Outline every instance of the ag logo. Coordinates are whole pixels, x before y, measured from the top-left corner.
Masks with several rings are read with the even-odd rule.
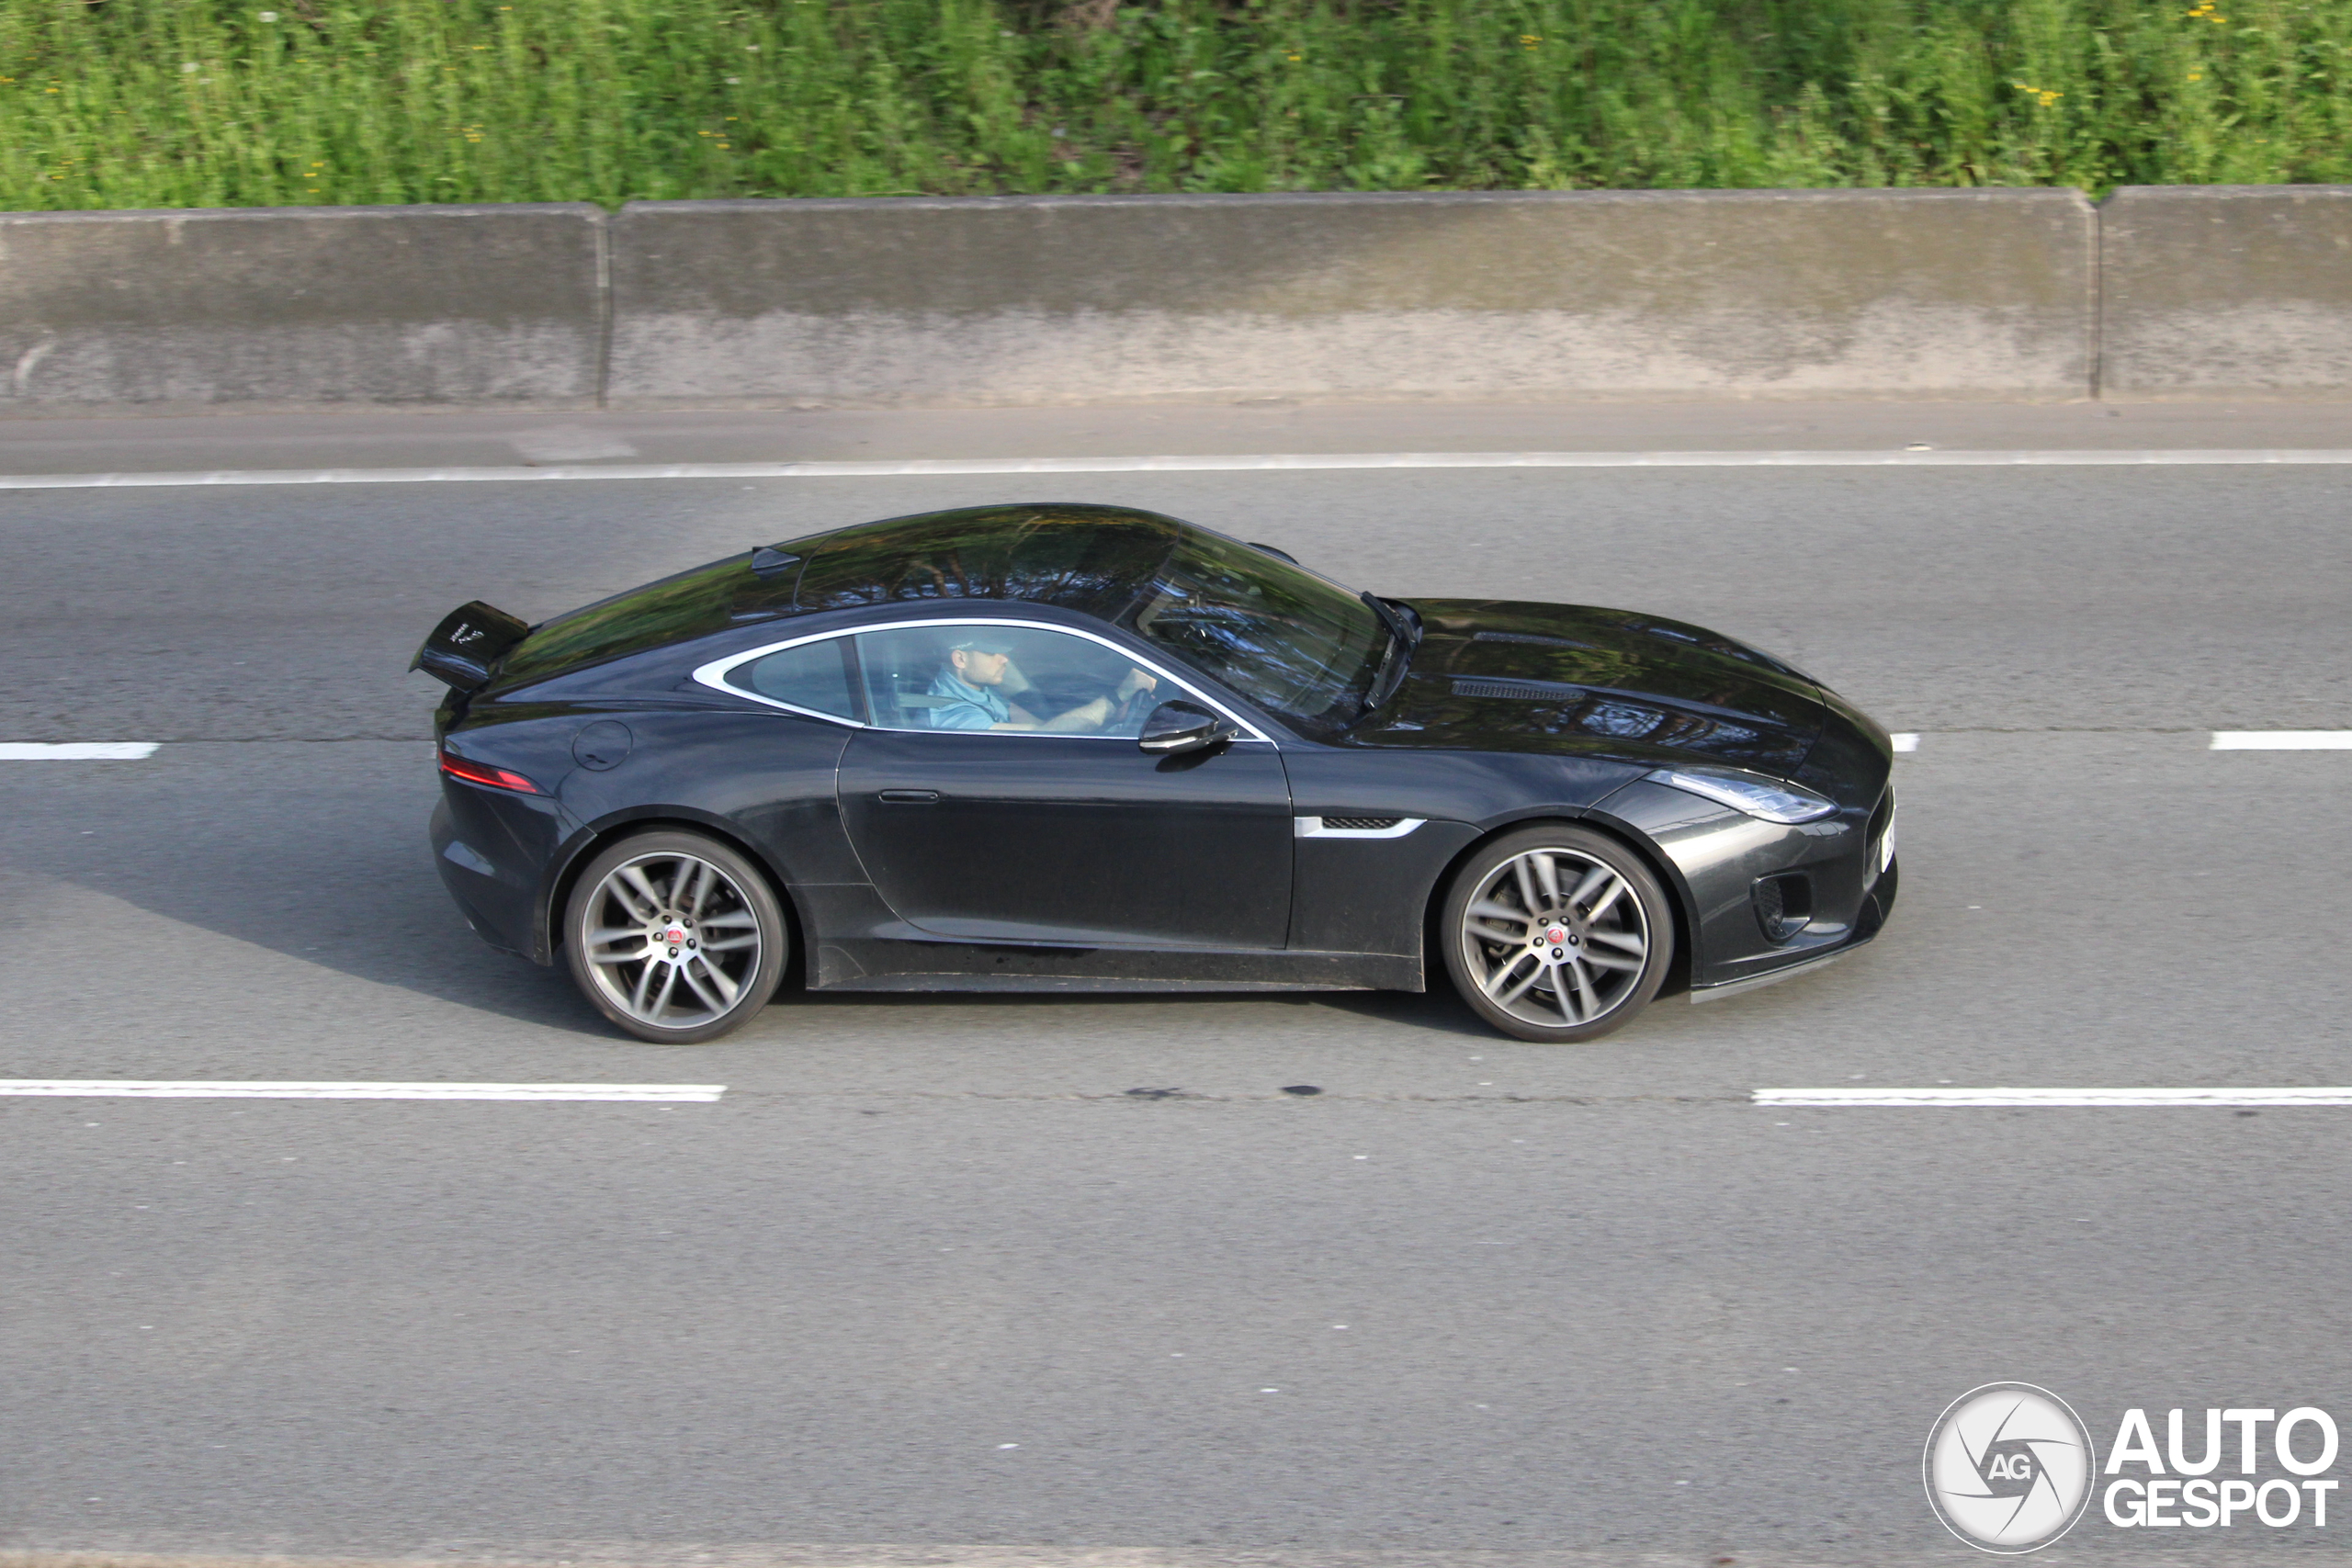
[[[2034,1385],[2003,1382],[1973,1389],[1949,1406],[1931,1429],[1922,1463],[1926,1490],[1938,1517],[1963,1541],[1993,1553],[2016,1554],[2036,1551],[2063,1536],[2077,1521],[2088,1503],[2097,1463],[2087,1431],[2064,1401]]]

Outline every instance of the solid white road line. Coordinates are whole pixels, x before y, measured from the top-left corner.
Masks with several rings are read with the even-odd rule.
[[[1895,1089],[1758,1089],[1752,1092],[1753,1104],[1778,1107],[2104,1107],[2110,1108],[2259,1106],[2352,1106],[2352,1087],[2287,1088],[2072,1089],[1962,1088],[1939,1087]]]
[[[107,761],[138,760],[152,756],[158,749],[158,742],[90,742],[59,743],[0,742],[0,761]]]
[[[715,1103],[723,1094],[726,1086],[700,1085],[392,1083],[162,1080],[0,1080],[0,1097],[87,1097],[404,1100],[485,1100],[682,1103]]]
[[[1893,750],[1897,753],[1913,753],[1919,750],[1920,735],[1916,732],[1893,732],[1890,736]]]
[[[2301,731],[2281,730],[2278,731],[2218,731],[2212,733],[2209,750],[2352,750],[2352,730],[2317,730]]]
[[[534,466],[240,470],[0,475],[0,490],[435,482],[967,476],[1166,472],[1476,468],[2199,466],[2290,465],[2352,465],[2352,449],[1910,450],[1461,452],[1342,454],[1272,454],[652,464],[548,464]]]

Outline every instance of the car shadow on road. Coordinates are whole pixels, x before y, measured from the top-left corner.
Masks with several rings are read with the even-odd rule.
[[[151,927],[120,934],[143,961],[121,984],[169,984],[172,974],[245,962],[202,939],[206,931],[363,981],[568,1032],[599,1031],[601,1022],[562,973],[492,949],[473,935],[436,879],[424,829],[435,791],[430,768],[417,769],[421,743],[188,749],[212,757],[164,754],[153,763],[110,773],[74,769],[12,783],[4,862],[8,869],[99,894],[189,930]],[[302,753],[277,768],[222,769],[222,752]]]
[[[831,990],[812,993],[792,984],[778,993],[777,1007],[838,1010],[868,1010],[886,1016],[948,1007],[997,1012],[1023,1010],[1197,1008],[1206,1013],[1240,1005],[1340,1011],[1387,1026],[1493,1039],[1493,1034],[1440,980],[1438,989],[1427,994],[1354,990],[1163,990],[989,992]]]
[[[38,776],[13,793],[4,863],[10,869],[104,895],[196,931],[213,933],[338,974],[569,1035],[625,1040],[578,995],[566,972],[492,949],[473,934],[438,882],[424,832],[436,786],[413,743],[362,743],[302,747],[198,747],[128,771]],[[1210,1013],[1240,1001],[1336,1009],[1384,1024],[1452,1034],[1485,1033],[1439,977],[1433,993],[1308,992],[814,993],[804,1005],[897,1011],[945,1005],[982,1009],[1194,1007]],[[156,961],[141,969],[164,983],[174,964],[221,963],[222,955],[164,931],[147,931],[138,942]],[[257,770],[220,765],[243,751],[296,754]],[[778,998],[787,1009],[802,999],[796,979]]]

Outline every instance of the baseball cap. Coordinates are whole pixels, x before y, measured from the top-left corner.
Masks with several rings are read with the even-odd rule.
[[[1000,634],[983,631],[954,641],[950,646],[951,650],[963,650],[991,654],[1008,654],[1012,651],[1012,644]]]

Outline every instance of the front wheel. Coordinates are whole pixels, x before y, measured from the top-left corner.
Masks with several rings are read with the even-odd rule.
[[[1627,1023],[1655,997],[1664,978],[1672,946],[1672,920],[1662,886],[1640,860],[1616,840],[1585,829],[1557,824],[1506,834],[1472,857],[1457,876],[1442,910],[1441,928],[1447,967],[1458,991],[1473,1010],[1495,1028],[1521,1040],[1568,1043],[1602,1037]]]
[[[776,989],[786,961],[790,935],[780,906],[765,878],[741,854],[715,839],[690,830],[662,830],[633,836],[605,850],[582,871],[565,911],[564,945],[572,976],[585,996],[609,1021],[639,1039],[664,1043],[691,1043],[714,1038],[736,1028],[760,1010]]]

